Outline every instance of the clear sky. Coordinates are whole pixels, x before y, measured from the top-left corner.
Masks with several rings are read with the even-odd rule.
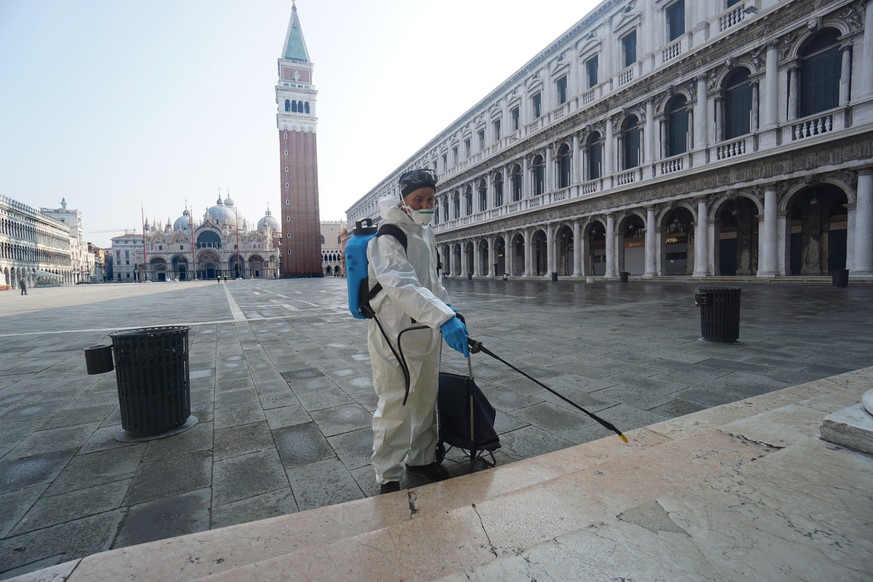
[[[68,207],[82,210],[86,239],[104,248],[125,229],[140,229],[142,207],[148,221],[176,221],[187,204],[198,218],[227,190],[242,214],[254,224],[268,207],[279,214],[279,176],[275,94],[277,67],[291,13],[292,0],[0,0],[0,193],[34,208],[57,208],[64,197]],[[370,189],[596,6],[596,0],[297,0],[298,13],[314,71],[317,101],[320,219],[345,220],[345,211]]]

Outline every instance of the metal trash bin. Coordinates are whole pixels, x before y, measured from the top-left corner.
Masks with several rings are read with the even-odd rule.
[[[830,271],[832,279],[832,287],[840,287],[844,288],[848,287],[849,269],[836,269]]]
[[[740,297],[741,288],[737,287],[730,288],[700,288],[695,295],[695,305],[700,307],[702,340],[707,341],[730,343],[736,342],[739,336]]]
[[[167,326],[121,331],[110,334],[114,353],[122,426],[129,435],[136,438],[153,436],[173,430],[185,424],[191,414],[188,336],[189,327]]]
[[[558,273],[556,272],[552,272],[551,275],[551,280],[554,282],[558,281]]]
[[[620,282],[623,283],[628,283],[629,277],[630,272],[621,272],[619,273],[620,277]]]

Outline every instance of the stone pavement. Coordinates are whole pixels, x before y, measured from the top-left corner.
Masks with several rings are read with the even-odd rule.
[[[373,496],[378,492],[368,460],[371,439],[368,425],[375,401],[369,379],[364,324],[346,314],[344,279],[85,286],[33,290],[27,297],[0,293],[0,350],[4,360],[0,394],[0,580],[114,548],[273,517]],[[692,302],[696,285],[686,283],[448,280],[454,304],[466,314],[471,335],[509,361],[628,432],[686,414],[872,365],[873,287],[853,285],[842,290],[825,285],[743,284],[740,337],[738,344],[699,342],[699,315]],[[192,414],[200,421],[191,430],[169,438],[126,444],[113,438],[121,430],[114,374],[87,376],[82,349],[109,341],[107,334],[120,328],[188,324],[191,341]],[[498,411],[497,427],[503,445],[496,455],[501,466],[609,436],[608,431],[500,363],[480,354],[473,357],[476,379]],[[463,371],[463,360],[446,350],[443,367]],[[464,466],[449,464],[453,475],[466,473]]]

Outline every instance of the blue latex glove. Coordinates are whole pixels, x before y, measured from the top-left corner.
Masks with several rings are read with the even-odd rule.
[[[469,348],[467,340],[467,330],[465,325],[459,320],[456,315],[440,326],[441,331],[445,341],[451,348],[461,353],[467,358],[469,355]]]

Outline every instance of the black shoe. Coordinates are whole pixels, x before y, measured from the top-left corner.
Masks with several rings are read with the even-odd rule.
[[[448,471],[437,462],[434,462],[428,465],[418,466],[406,465],[406,469],[408,472],[418,476],[424,477],[431,481],[439,481],[447,479],[450,477]]]
[[[380,485],[380,494],[384,494],[389,493],[396,492],[400,490],[400,483],[397,481],[390,481]]]

